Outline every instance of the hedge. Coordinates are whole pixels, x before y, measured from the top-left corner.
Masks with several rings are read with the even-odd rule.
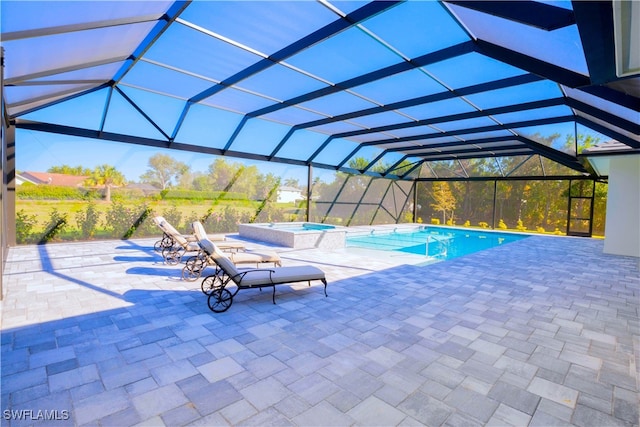
[[[45,200],[49,199],[54,200],[81,200],[86,199],[89,195],[98,196],[94,190],[89,190],[82,188],[78,188],[50,185],[21,185],[16,187],[16,194],[19,199],[40,199]]]
[[[169,189],[161,192],[162,198],[166,200],[177,199],[200,200],[215,200],[219,199],[224,200],[248,200],[247,194],[234,192],[212,191],[185,190],[179,189]]]
[[[48,200],[85,200],[89,198],[99,199],[103,197],[103,189],[92,189],[47,185],[21,185],[16,188],[17,197],[21,199]],[[216,200],[248,200],[247,194],[235,192],[211,191],[205,191],[174,189],[161,191],[161,198],[167,200],[191,200],[195,201]],[[145,197],[143,192],[135,189],[117,188],[112,188],[112,197],[119,197],[127,199],[136,199]]]

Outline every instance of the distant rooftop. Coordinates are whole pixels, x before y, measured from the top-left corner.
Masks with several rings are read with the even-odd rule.
[[[86,176],[80,176],[56,173],[27,171],[21,173],[21,176],[36,184],[46,184],[59,186],[74,187],[82,186],[84,182],[88,177]]]

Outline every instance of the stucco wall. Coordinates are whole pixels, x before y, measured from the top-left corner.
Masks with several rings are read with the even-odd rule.
[[[621,156],[610,159],[607,210],[604,249],[605,253],[640,257],[640,156]]]

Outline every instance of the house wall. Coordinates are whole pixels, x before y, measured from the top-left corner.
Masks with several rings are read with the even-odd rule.
[[[278,194],[277,201],[280,203],[287,203],[294,202],[297,200],[301,200],[302,198],[302,194],[301,192],[279,191]]]
[[[614,157],[610,160],[607,208],[604,249],[604,253],[640,257],[640,156],[622,156]]]

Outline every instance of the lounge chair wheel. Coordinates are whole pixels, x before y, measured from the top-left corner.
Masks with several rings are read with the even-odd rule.
[[[201,277],[202,272],[206,266],[206,262],[198,256],[192,256],[186,261],[186,265],[182,270],[182,278],[186,281],[194,281]]]
[[[161,240],[157,241],[154,245],[154,250],[157,252],[162,252],[164,249],[172,247],[174,243],[173,240],[165,235]]]
[[[188,282],[192,282],[199,279],[202,274],[202,270],[204,270],[204,266],[199,263],[197,259],[189,259],[186,264],[182,269],[182,279]]]
[[[222,288],[224,281],[222,275],[225,273],[216,273],[216,274],[208,276],[202,281],[201,285],[201,289],[204,294],[208,295],[212,293],[215,289]]]
[[[214,312],[219,313],[227,311],[231,305],[233,297],[231,293],[227,289],[221,288],[216,288],[211,293],[208,298],[208,305],[210,309]]]
[[[165,248],[162,253],[165,259],[165,262],[170,265],[175,265],[180,263],[184,249],[180,247],[172,247],[168,248]]]

